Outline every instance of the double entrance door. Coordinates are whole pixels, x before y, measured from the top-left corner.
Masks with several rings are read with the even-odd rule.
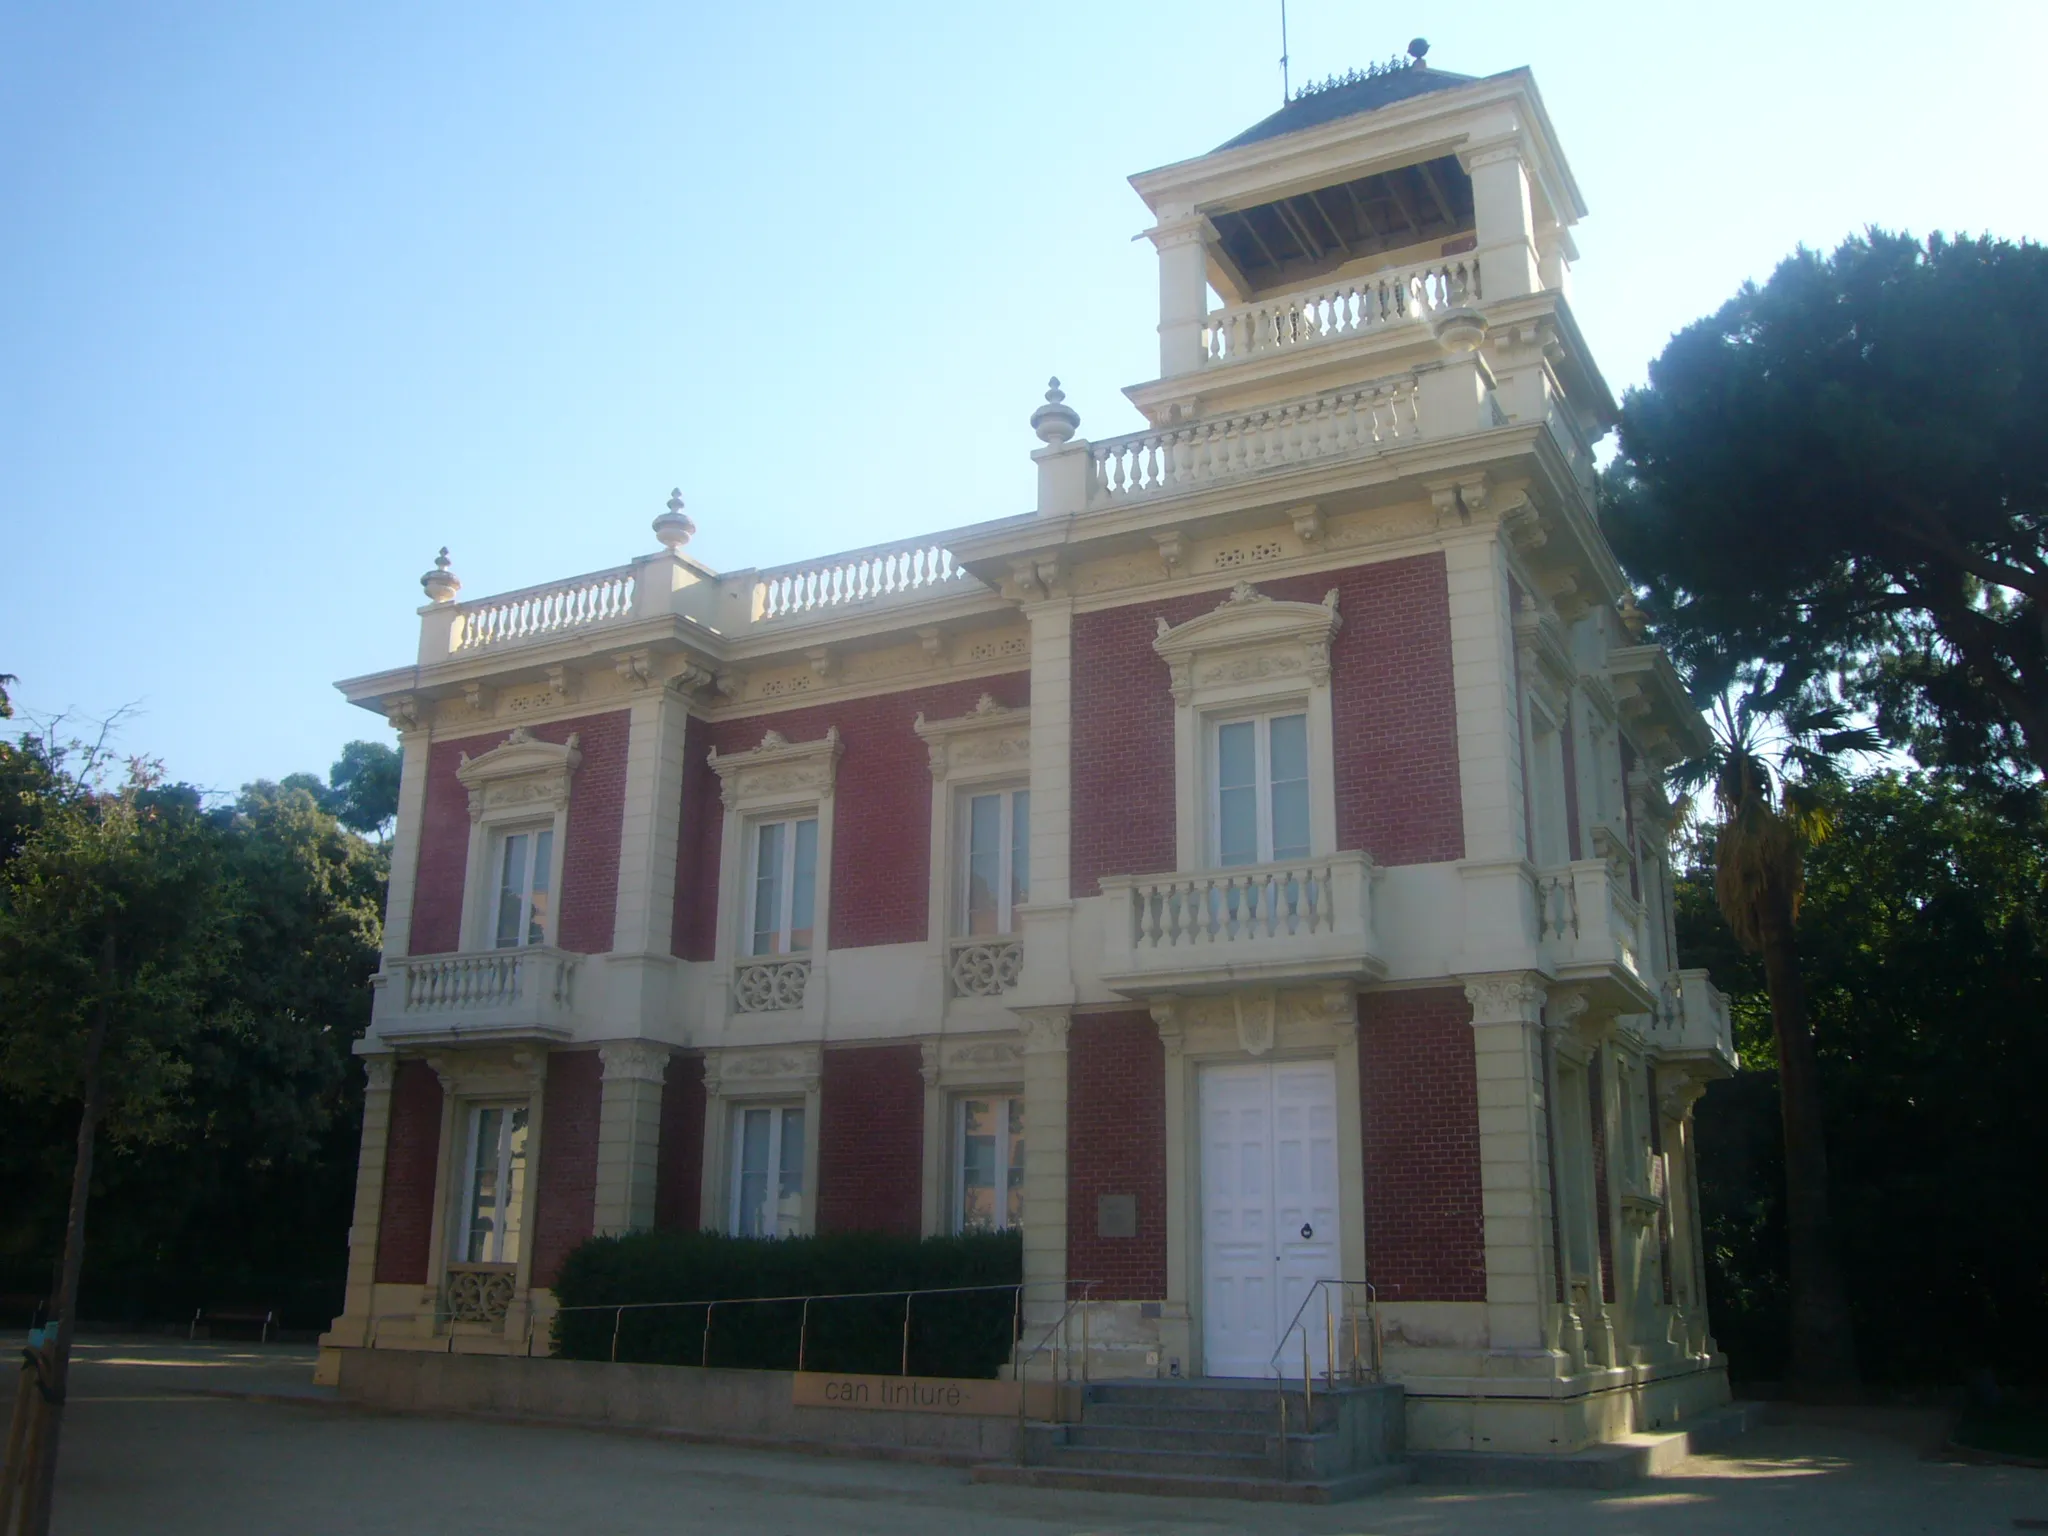
[[[1214,1376],[1272,1375],[1274,1352],[1316,1280],[1340,1278],[1341,1247],[1335,1063],[1325,1060],[1204,1066],[1198,1079],[1203,1230],[1204,1373]],[[1304,1314],[1311,1358],[1320,1370],[1325,1350],[1324,1308],[1318,1300]],[[1298,1370],[1301,1338],[1290,1336],[1284,1370]]]

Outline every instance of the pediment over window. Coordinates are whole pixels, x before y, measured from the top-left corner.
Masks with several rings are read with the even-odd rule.
[[[832,726],[824,738],[809,742],[790,742],[777,731],[768,729],[758,747],[743,752],[720,754],[714,746],[706,759],[721,779],[721,799],[729,810],[764,801],[808,795],[827,800],[833,793],[842,745],[837,726]]]
[[[933,778],[944,781],[955,770],[1015,768],[1021,770],[1028,766],[1030,710],[1026,707],[1009,707],[996,703],[992,696],[984,693],[973,710],[962,716],[929,721],[919,712],[913,728],[927,746]]]
[[[1330,645],[1341,623],[1337,609],[1338,589],[1332,588],[1320,604],[1277,600],[1257,591],[1249,582],[1240,582],[1216,609],[1173,627],[1161,616],[1153,649],[1169,664],[1174,698],[1185,705],[1199,689],[1295,678],[1320,687],[1330,680]]]
[[[527,807],[561,810],[567,807],[572,776],[580,762],[576,734],[560,745],[536,739],[524,727],[515,727],[503,744],[476,757],[463,755],[455,775],[468,791],[470,816],[474,821],[489,811]]]

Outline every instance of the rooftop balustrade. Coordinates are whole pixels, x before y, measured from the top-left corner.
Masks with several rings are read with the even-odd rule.
[[[625,566],[456,605],[450,640],[451,654],[466,654],[483,649],[552,637],[561,633],[630,617],[635,607],[636,584],[634,567]]]
[[[1460,256],[1357,277],[1302,292],[1284,294],[1210,312],[1203,330],[1204,366],[1234,363],[1263,354],[1349,337],[1430,319],[1450,308],[1474,305],[1483,297],[1477,256]]]
[[[929,592],[934,594],[977,589],[982,585],[956,563],[950,551],[926,539],[882,545],[760,571],[755,576],[756,618],[764,621]]]
[[[1419,437],[1418,389],[1413,378],[1365,387],[1333,390],[1300,401],[1093,442],[1087,446],[1092,461],[1087,498],[1091,508],[1200,489],[1257,474],[1324,460],[1373,454]]]

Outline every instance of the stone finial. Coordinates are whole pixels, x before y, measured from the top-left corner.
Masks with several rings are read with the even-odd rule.
[[[451,568],[449,549],[444,545],[434,561],[434,567],[420,578],[420,583],[430,602],[437,603],[452,601],[460,591],[462,584]]]
[[[1030,419],[1030,424],[1036,434],[1047,444],[1056,446],[1070,441],[1078,428],[1080,419],[1078,413],[1064,403],[1065,396],[1055,375],[1050,380],[1044,398],[1045,402],[1034,411]]]
[[[696,530],[695,522],[684,512],[684,503],[679,488],[673,490],[667,502],[667,511],[653,520],[652,527],[658,541],[674,553],[690,541]]]

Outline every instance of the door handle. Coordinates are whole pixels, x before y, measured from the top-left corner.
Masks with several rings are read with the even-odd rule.
[[[1300,1229],[1300,1235],[1303,1240],[1310,1240],[1313,1236],[1313,1228],[1311,1224],[1305,1222]]]

